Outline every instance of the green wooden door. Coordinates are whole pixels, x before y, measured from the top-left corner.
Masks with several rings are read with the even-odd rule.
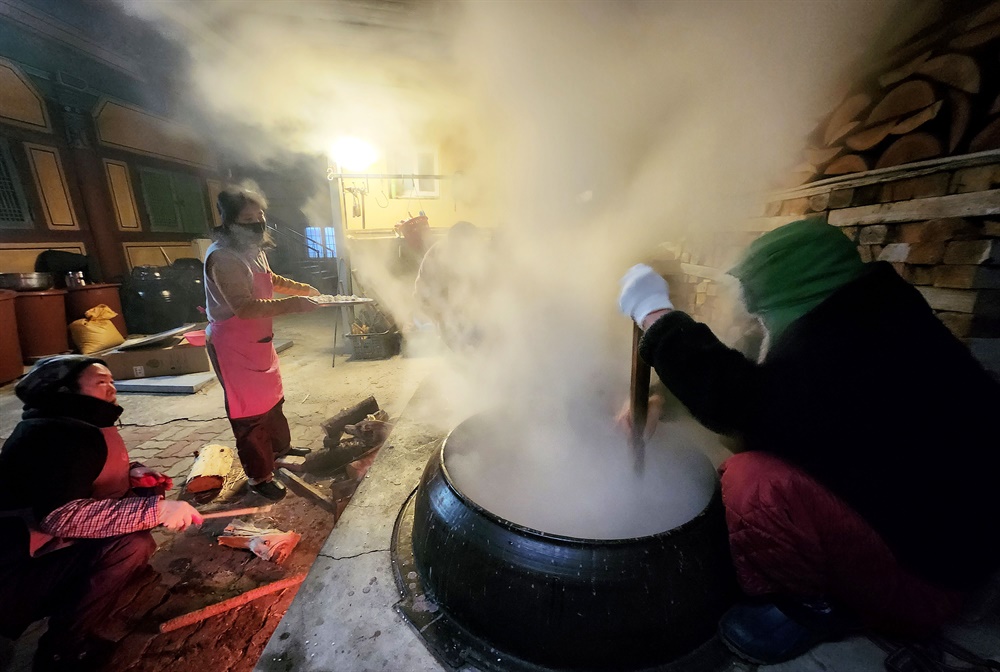
[[[183,230],[175,202],[171,173],[164,171],[146,168],[140,168],[140,177],[146,210],[150,225],[150,231],[157,232],[179,232]]]
[[[183,174],[173,174],[173,181],[174,195],[178,214],[183,230],[190,233],[203,233],[207,232],[208,216],[205,207],[205,197],[202,180],[194,176]]]

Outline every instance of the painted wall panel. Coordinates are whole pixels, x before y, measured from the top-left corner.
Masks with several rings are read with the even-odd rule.
[[[137,108],[105,100],[99,106],[95,114],[95,121],[100,142],[104,145],[201,167],[214,168],[214,160],[188,129],[174,122],[154,116]]]
[[[16,243],[0,244],[0,272],[9,273],[25,273],[34,272],[35,262],[39,254],[47,250],[58,250],[82,254],[86,254],[86,246],[81,242],[49,243],[37,242],[39,243]]]
[[[141,224],[137,209],[131,180],[127,164],[109,159],[104,159],[105,168],[110,192],[112,196],[112,201],[119,230],[126,231],[141,231]]]
[[[30,128],[40,131],[51,132],[51,128],[42,96],[36,91],[27,78],[23,75],[10,63],[0,58],[0,121]]]
[[[25,143],[30,166],[43,207],[43,213],[50,229],[63,230],[79,228],[59,154],[58,149],[49,146]]]

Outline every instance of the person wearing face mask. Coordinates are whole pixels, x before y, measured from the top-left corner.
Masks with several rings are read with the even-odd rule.
[[[287,279],[271,271],[264,249],[270,245],[265,216],[266,202],[259,193],[230,186],[219,194],[217,205],[223,223],[215,230],[215,240],[206,253],[204,276],[208,319],[207,340],[208,354],[224,391],[226,409],[236,440],[237,451],[252,490],[272,501],[282,500],[286,493],[284,486],[273,478],[275,459],[292,452],[289,425],[283,413],[283,387],[273,340],[272,318],[286,314],[312,311],[320,305],[312,297],[321,294],[316,288]],[[275,291],[291,296],[272,298]]]
[[[146,566],[157,545],[147,530],[160,525],[179,532],[203,521],[199,513],[187,502],[164,500],[163,493],[173,485],[168,477],[129,460],[127,449],[114,424],[124,410],[116,404],[116,392],[110,371],[100,359],[74,354],[41,360],[15,387],[15,394],[25,404],[22,418],[0,450],[0,524],[5,542],[0,546],[0,635],[15,640],[32,621],[48,616],[48,629],[39,642],[33,670],[95,670],[110,651],[111,643],[101,637],[101,629],[123,585],[137,571]]]
[[[793,659],[820,642],[842,638],[860,626],[891,635],[927,636],[960,612],[964,601],[1000,567],[1000,543],[993,531],[1000,511],[994,480],[1000,468],[993,418],[1000,405],[1000,386],[934,314],[920,293],[884,262],[862,264],[854,244],[837,228],[814,219],[790,223],[756,239],[730,274],[740,280],[747,309],[761,320],[767,332],[766,354],[757,362],[722,344],[708,328],[672,306],[666,281],[647,266],[635,266],[624,275],[618,307],[645,330],[639,351],[666,386],[703,425],[719,433],[740,438],[743,449],[721,465],[721,488],[736,575],[749,600],[732,608],[719,622],[719,636],[739,656],[762,665]]]

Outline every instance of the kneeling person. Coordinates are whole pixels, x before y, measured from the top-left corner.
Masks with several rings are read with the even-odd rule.
[[[24,404],[22,419],[0,451],[0,524],[6,541],[0,548],[0,592],[4,597],[4,607],[0,612],[0,635],[16,639],[30,623],[48,615],[50,621],[35,656],[35,670],[92,670],[110,646],[98,633],[108,615],[120,588],[134,573],[144,567],[157,546],[148,530],[159,525],[178,531],[203,521],[197,511],[186,502],[164,500],[161,492],[171,486],[170,479],[137,463],[129,463],[128,452],[115,424],[124,409],[117,405],[112,375],[101,359],[74,355],[41,360],[17,385],[14,392]],[[155,482],[159,487],[141,488]]]

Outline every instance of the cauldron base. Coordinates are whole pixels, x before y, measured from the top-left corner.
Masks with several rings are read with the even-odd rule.
[[[554,668],[543,667],[497,649],[488,642],[465,629],[430,597],[414,560],[412,540],[416,488],[406,499],[395,521],[390,547],[391,564],[397,587],[403,597],[394,605],[394,609],[405,619],[435,658],[446,667],[456,670],[466,666],[471,666],[483,672],[557,672]],[[730,668],[736,659],[717,637],[713,637],[688,654],[665,665],[632,670],[628,672],[719,672]],[[561,667],[558,672],[572,672]]]

